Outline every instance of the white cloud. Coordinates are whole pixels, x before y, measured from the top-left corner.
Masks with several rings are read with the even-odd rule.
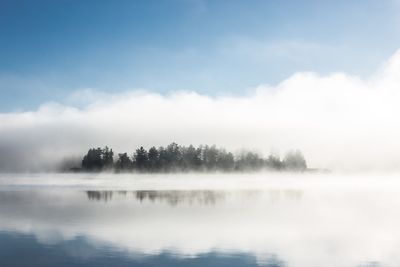
[[[397,116],[400,112],[400,52],[397,52],[378,72],[368,79],[363,79],[342,73],[321,76],[315,73],[299,73],[295,74],[274,87],[262,85],[246,96],[228,96],[212,97],[188,91],[174,92],[166,96],[144,91],[135,91],[112,95],[90,91],[74,93],[74,97],[85,96],[90,102],[82,108],[78,108],[64,104],[50,103],[43,104],[37,111],[0,114],[0,169],[4,171],[49,168],[66,156],[82,154],[90,147],[108,145],[114,148],[118,152],[132,152],[136,146],[165,145],[173,141],[183,144],[215,144],[234,150],[245,147],[267,153],[274,149],[282,151],[293,148],[301,148],[312,167],[324,167],[343,170],[400,170],[400,121]]]

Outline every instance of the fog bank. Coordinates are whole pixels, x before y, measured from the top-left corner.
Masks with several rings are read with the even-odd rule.
[[[341,73],[324,76],[311,72],[295,74],[275,86],[261,85],[244,96],[224,96],[212,97],[189,91],[176,91],[166,95],[137,90],[111,95],[90,90],[77,91],[64,103],[45,103],[33,111],[6,113],[0,114],[0,171],[21,171],[54,170],[62,160],[83,155],[89,147],[108,145],[118,152],[132,152],[137,146],[163,145],[174,142],[184,145],[215,144],[230,150],[251,149],[267,154],[272,151],[282,153],[290,149],[301,149],[311,167],[329,168],[333,170],[367,171],[371,170],[388,171],[400,171],[400,122],[397,117],[400,112],[400,52],[396,52],[374,75],[366,79]]]
[[[253,254],[261,266],[266,263],[271,256],[275,255],[289,266],[323,266],[329,263],[333,266],[373,266],[374,261],[381,266],[399,266],[400,260],[397,250],[400,243],[399,214],[400,200],[398,192],[400,184],[398,178],[384,184],[380,178],[370,176],[367,183],[361,179],[350,178],[341,180],[336,177],[311,180],[294,177],[295,184],[288,180],[275,180],[272,187],[254,190],[212,191],[178,191],[174,185],[169,190],[155,191],[114,191],[48,190],[21,190],[20,186],[16,191],[0,190],[0,231],[34,235],[39,243],[50,245],[85,237],[96,248],[107,246],[111,249],[124,252],[133,257],[159,254],[167,251],[175,257],[192,257],[211,252],[224,253],[241,252]],[[159,177],[157,185],[161,186],[165,179]],[[47,176],[47,182],[51,184],[54,180]],[[327,180],[329,186],[325,185],[322,180]],[[145,178],[139,184],[145,185]],[[208,181],[215,183],[218,179]]]

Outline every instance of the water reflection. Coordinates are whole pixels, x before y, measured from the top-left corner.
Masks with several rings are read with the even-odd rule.
[[[128,199],[133,196],[135,200],[142,202],[150,201],[151,202],[165,202],[173,206],[184,203],[187,204],[192,204],[215,205],[216,203],[224,200],[226,196],[232,194],[232,192],[224,191],[200,190],[188,190],[184,191],[172,190],[149,190],[127,191],[121,191],[93,190],[89,191],[85,191],[89,200],[109,202],[117,195],[120,199],[121,196]],[[266,195],[267,195],[270,201],[278,201],[283,198],[290,200],[299,200],[302,196],[302,191],[298,190],[268,190]],[[263,193],[263,191],[249,190],[245,191],[236,191],[235,194],[239,194],[244,198],[255,198]]]
[[[174,206],[180,203],[187,203],[192,204],[194,203],[208,205],[212,205],[219,201],[223,200],[227,192],[220,192],[207,190],[197,191],[186,191],[166,190],[162,191],[150,190],[142,190],[138,191],[86,191],[87,196],[89,200],[103,201],[107,202],[112,200],[113,195],[117,194],[120,197],[130,198],[129,197],[130,194],[135,197],[133,198],[142,202],[148,201],[153,202],[159,201],[164,202]]]
[[[119,191],[97,190],[85,191],[63,190],[38,190],[0,191],[0,266],[11,266],[14,261],[16,266],[32,266],[29,261],[39,259],[37,266],[222,266],[400,266],[400,258],[396,250],[400,243],[400,197],[396,191],[360,190],[356,192],[281,189],[269,190],[225,191],[201,190]]]
[[[86,193],[89,200],[92,200],[103,201],[107,202],[112,199],[113,193],[113,191],[87,191]],[[126,193],[126,191],[121,191],[124,193]]]
[[[167,252],[151,255],[136,254],[114,249],[104,246],[95,245],[89,240],[83,237],[79,237],[72,240],[68,240],[48,246],[41,244],[31,235],[20,235],[0,232],[0,260],[1,266],[9,267],[14,266],[36,266],[40,267],[49,266],[68,267],[72,266],[79,267],[107,267],[111,266],[126,267],[146,267],[151,266],[174,267],[202,266],[213,267],[225,266],[234,267],[257,267],[259,264],[253,254],[246,253],[233,253],[228,255],[214,252],[200,254],[195,257],[179,257]],[[262,265],[268,267],[285,267],[284,262],[280,260],[275,256],[271,256],[270,260]]]

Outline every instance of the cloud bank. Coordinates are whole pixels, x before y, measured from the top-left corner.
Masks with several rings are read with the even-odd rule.
[[[224,96],[212,97],[189,91],[178,91],[165,95],[139,90],[112,95],[91,90],[76,91],[65,103],[44,103],[36,111],[5,113],[0,113],[0,171],[26,171],[49,170],[56,168],[60,162],[71,156],[82,155],[89,147],[109,145],[117,152],[132,152],[138,146],[165,145],[173,141],[183,144],[216,144],[231,150],[245,148],[254,149],[262,153],[281,152],[294,148],[302,150],[308,160],[309,166],[327,168],[335,170],[400,170],[400,104],[400,51],[398,51],[372,76],[365,79],[343,73],[322,76],[312,72],[297,73],[275,86],[262,85],[243,96]]]

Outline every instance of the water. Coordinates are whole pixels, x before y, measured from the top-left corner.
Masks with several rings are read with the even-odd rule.
[[[394,175],[389,176],[297,175],[257,174],[249,175],[121,175],[46,175],[0,175],[0,266],[196,266],[392,266],[400,266],[400,179]]]

